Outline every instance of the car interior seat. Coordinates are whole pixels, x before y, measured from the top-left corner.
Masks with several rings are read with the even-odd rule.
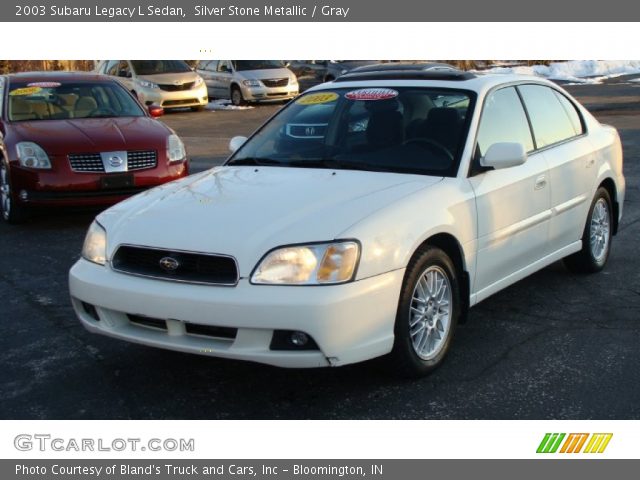
[[[76,118],[81,118],[89,116],[89,114],[98,108],[98,104],[94,98],[90,96],[80,96],[76,102],[74,110]]]

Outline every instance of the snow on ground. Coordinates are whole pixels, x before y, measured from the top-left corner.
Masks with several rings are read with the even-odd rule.
[[[597,84],[608,78],[611,78],[623,75],[640,73],[640,60],[613,60],[609,61],[593,60],[576,60],[564,62],[555,62],[548,65],[521,66],[507,67],[492,67],[482,72],[510,74],[509,73],[533,75],[547,78],[553,80],[558,80],[570,82],[577,84]]]
[[[230,100],[225,100],[219,99],[221,100],[214,100],[207,104],[206,110],[213,110],[211,111],[220,110],[243,110],[255,108],[251,106],[236,106],[232,105]]]

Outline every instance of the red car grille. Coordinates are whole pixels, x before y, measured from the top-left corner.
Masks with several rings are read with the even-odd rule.
[[[265,86],[270,88],[287,86],[289,83],[289,78],[282,78],[280,79],[265,79],[260,81],[265,85]]]
[[[105,169],[101,158],[100,153],[87,153],[85,154],[72,154],[68,155],[70,165],[72,170],[77,172],[94,173],[104,173]],[[127,158],[128,171],[133,171],[157,167],[157,151],[128,151]]]

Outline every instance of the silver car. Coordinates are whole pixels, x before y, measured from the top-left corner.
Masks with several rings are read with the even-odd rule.
[[[96,72],[116,77],[145,105],[149,106],[153,104],[161,106],[165,109],[190,107],[194,110],[203,110],[208,102],[207,88],[202,78],[190,68],[188,64],[181,60],[107,60],[99,63]]]
[[[297,96],[299,92],[299,86],[295,74],[280,61],[270,60],[207,60],[199,62],[195,71],[203,78],[207,86],[209,96],[222,99],[230,99],[234,105],[242,105],[248,102],[260,102],[288,100]]]

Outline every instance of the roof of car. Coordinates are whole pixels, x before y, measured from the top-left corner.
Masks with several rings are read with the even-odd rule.
[[[91,72],[82,72],[53,71],[49,72],[25,72],[9,74],[8,77],[10,81],[14,80],[22,82],[31,82],[52,81],[56,82],[75,81],[103,81],[109,78],[108,77]]]
[[[484,74],[480,73],[462,76],[457,75],[456,78],[447,78],[452,74],[448,72],[428,72],[422,76],[391,72],[379,72],[371,77],[366,74],[359,76],[351,76],[345,75],[338,80],[321,84],[308,90],[309,91],[325,90],[335,88],[395,87],[424,87],[451,88],[467,90],[483,93],[497,86],[506,84],[524,82],[540,83],[550,85],[556,85],[551,82],[539,77],[514,74]]]

